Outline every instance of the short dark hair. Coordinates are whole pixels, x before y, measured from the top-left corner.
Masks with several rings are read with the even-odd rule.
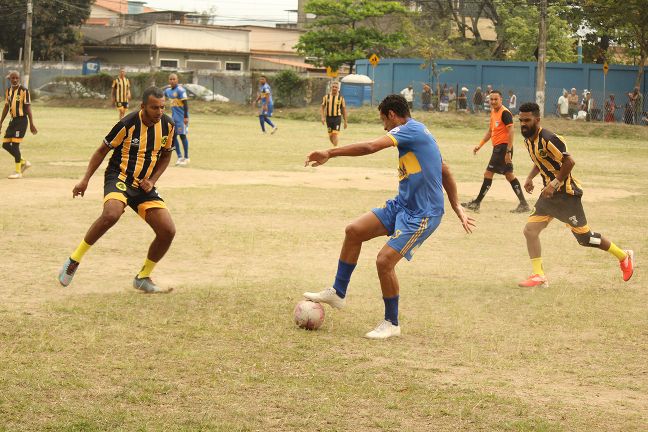
[[[538,104],[534,102],[526,102],[519,107],[519,112],[531,113],[536,117],[540,118],[540,108]]]
[[[164,95],[163,91],[159,88],[155,86],[152,86],[145,89],[142,96],[142,102],[143,104],[147,104],[149,97],[152,96],[159,99],[164,97]]]
[[[490,94],[491,94],[495,93],[500,95],[501,98],[502,94],[501,91],[497,90],[492,90]]]
[[[391,94],[384,98],[377,108],[381,114],[387,116],[389,111],[393,111],[397,116],[405,118],[410,116],[410,112],[408,104],[404,97],[400,95],[396,94]]]

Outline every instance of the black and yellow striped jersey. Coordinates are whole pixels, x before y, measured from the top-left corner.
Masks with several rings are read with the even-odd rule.
[[[129,79],[125,77],[121,78],[117,77],[113,82],[112,87],[114,91],[115,101],[119,103],[127,102],[129,101],[130,85]]]
[[[569,156],[566,145],[561,137],[544,128],[540,128],[536,139],[525,139],[525,145],[534,164],[539,169],[545,186],[555,179],[562,165],[563,158]],[[560,187],[555,191],[558,193],[565,193],[570,195],[581,196],[583,193],[580,183],[570,174]]]
[[[10,86],[5,93],[5,105],[9,107],[9,112],[12,118],[18,117],[22,117],[26,115],[25,105],[29,105],[31,103],[29,90],[23,86],[19,86],[15,88]]]
[[[162,151],[171,152],[174,148],[173,143],[174,125],[172,119],[168,115],[163,115],[160,121],[149,128],[142,121],[142,110],[128,114],[118,122],[104,139],[104,144],[114,150],[106,170],[119,173],[119,179],[132,186],[137,187],[140,181],[150,177]]]
[[[325,108],[326,116],[333,117],[342,116],[342,111],[346,107],[344,97],[338,93],[336,95],[328,94],[324,96],[321,105]]]

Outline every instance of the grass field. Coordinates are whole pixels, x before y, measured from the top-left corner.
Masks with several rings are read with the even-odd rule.
[[[634,248],[639,264],[631,283],[623,283],[617,263],[605,252],[580,247],[562,224],[555,222],[542,235],[545,266],[552,284],[549,289],[521,290],[514,283],[531,272],[522,231],[526,216],[510,214],[516,200],[507,182],[500,176],[483,204],[475,234],[465,235],[452,211],[411,262],[400,263],[402,338],[379,343],[361,337],[382,318],[383,306],[373,261],[385,238],[366,243],[350,287],[346,310],[328,312],[323,329],[309,333],[292,324],[292,309],[305,290],[320,290],[332,282],[346,223],[396,194],[396,150],[361,158],[336,159],[317,169],[302,167],[307,152],[328,146],[321,124],[280,118],[277,135],[261,136],[254,116],[226,116],[208,113],[191,116],[191,168],[170,167],[157,185],[177,224],[176,242],[152,275],[158,284],[176,288],[170,296],[142,296],[129,287],[145,256],[153,232],[129,209],[120,222],[86,255],[72,285],[64,290],[55,279],[59,268],[101,210],[102,172],[95,174],[85,198],[72,200],[71,191],[92,153],[115,121],[115,110],[34,107],[40,134],[26,138],[22,153],[34,164],[23,181],[0,180],[0,224],[3,253],[0,283],[0,430],[102,431],[106,430],[197,431],[648,431],[648,286],[641,264],[648,251],[648,147],[643,129],[616,126],[606,139],[599,136],[600,125],[581,125],[578,134],[564,136],[576,161],[575,175],[585,185],[584,203],[590,225],[623,247]],[[435,116],[425,117],[457,179],[463,200],[477,194],[488,151],[473,158],[470,150],[483,135],[487,123],[450,117],[457,126]],[[343,144],[382,134],[378,123],[352,124],[342,137]],[[521,181],[531,166],[518,134],[514,162]],[[0,164],[9,175],[13,162],[4,151]],[[553,121],[552,128],[574,130],[574,123]]]

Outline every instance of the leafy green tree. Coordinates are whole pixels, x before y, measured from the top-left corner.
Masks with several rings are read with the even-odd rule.
[[[505,55],[507,59],[522,61],[534,61],[536,50],[538,46],[539,20],[539,9],[534,5],[515,6],[516,2],[509,0],[499,0],[498,14],[500,18],[498,33],[502,31],[502,36],[508,46]],[[561,6],[549,6],[548,11],[547,24],[547,61],[554,62],[573,62],[577,59],[576,48],[576,40],[568,22],[560,16]]]
[[[33,4],[32,47],[35,59],[49,60],[60,59],[61,54],[71,55],[80,52],[80,39],[79,26],[89,17],[91,5],[94,0],[35,0]],[[24,26],[26,19],[26,2],[22,0],[1,0],[0,5],[0,47],[7,52],[7,57],[17,59],[20,48],[24,46],[24,39],[25,33]]]
[[[407,13],[406,8],[397,1],[377,0],[310,0],[306,6],[306,12],[317,15],[315,19],[309,26],[310,30],[301,36],[296,48],[300,54],[313,59],[308,61],[319,66],[329,66],[334,70],[347,63],[352,69],[357,59],[366,58],[373,53],[383,56],[390,55],[406,43],[405,35],[394,22],[399,17],[404,17]]]
[[[277,94],[279,97],[279,103],[282,102],[288,106],[294,106],[294,98],[299,95],[303,95],[303,90],[305,86],[305,80],[292,70],[283,70],[275,75],[273,79],[273,84],[277,90]]]

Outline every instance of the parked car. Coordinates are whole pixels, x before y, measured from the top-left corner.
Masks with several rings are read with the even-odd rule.
[[[187,95],[190,100],[212,101],[223,102],[229,102],[229,98],[226,97],[219,94],[215,94],[208,88],[197,84],[187,83],[180,85],[187,91]],[[168,88],[168,85],[163,88]]]
[[[88,89],[79,82],[73,81],[60,81],[56,82],[49,82],[39,87],[31,92],[37,97],[44,97],[42,96],[65,98],[83,98],[106,99],[106,95]]]

